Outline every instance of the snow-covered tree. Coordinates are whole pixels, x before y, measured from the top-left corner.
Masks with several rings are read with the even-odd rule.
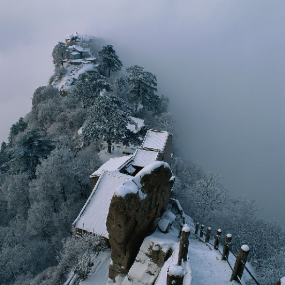
[[[75,272],[79,275],[80,279],[86,278],[92,264],[91,259],[99,252],[107,248],[104,242],[99,236],[86,234],[79,238],[74,236],[70,237],[64,241],[63,250],[58,254],[59,261],[59,265],[53,269],[50,275],[43,282],[31,283],[37,285],[62,284],[66,281],[68,274],[71,270],[75,268]]]
[[[130,87],[130,91],[129,92],[132,96],[130,101],[134,103],[136,112],[145,107],[146,110],[155,111],[159,108],[160,100],[159,96],[154,93],[157,91],[157,81],[156,76],[149,72],[145,71],[143,67],[136,65],[125,69],[130,74],[125,78]]]
[[[47,158],[49,154],[54,148],[53,142],[49,140],[44,139],[44,134],[42,130],[37,129],[35,130],[31,130],[26,133],[16,144],[11,151],[11,158],[10,162],[11,168],[12,173],[16,174],[28,171],[27,172],[30,178],[31,179],[35,178],[35,171],[38,164],[40,163],[41,159]]]
[[[109,78],[110,76],[111,71],[113,72],[120,71],[123,65],[115,51],[112,45],[106,45],[108,46],[103,46],[102,50],[97,53],[102,57],[102,63],[100,64],[100,68],[101,68],[108,71]]]
[[[9,151],[7,144],[4,142],[3,141],[1,145],[0,156],[0,173],[6,173],[9,168],[10,167],[6,164],[9,160],[9,155],[8,151]]]
[[[63,66],[63,61],[69,58],[70,54],[70,53],[67,47],[63,42],[59,42],[53,49],[52,53],[53,61],[53,62],[57,68],[58,67]]]
[[[22,132],[27,128],[27,124],[21,116],[17,123],[13,124],[10,129],[9,137],[8,138],[9,143],[10,147],[12,145],[15,138],[18,134]]]
[[[95,103],[96,99],[99,95],[102,90],[110,91],[111,89],[109,84],[105,77],[97,73],[91,73],[93,74],[86,73],[82,73],[84,74],[80,74],[75,84],[75,88],[73,92],[73,96],[74,96],[82,101],[82,104],[83,108],[89,107]]]
[[[197,181],[191,191],[193,202],[196,206],[196,212],[202,219],[209,211],[213,211],[217,209],[221,204],[221,203],[225,201],[226,195],[226,191],[222,183],[220,182],[221,178],[220,176],[213,173],[205,173],[203,178]]]
[[[90,142],[95,139],[103,138],[108,144],[108,152],[111,153],[111,147],[113,142],[118,141],[123,141],[124,138],[128,130],[127,127],[128,123],[135,124],[130,117],[131,113],[130,108],[126,104],[124,100],[116,96],[112,95],[103,95],[98,97],[96,104],[91,107],[90,114],[90,118],[87,122],[83,129],[83,135],[85,140]]]
[[[174,126],[175,122],[176,122],[174,118],[174,114],[172,113],[161,113],[160,115],[156,116],[156,119],[158,124],[157,129],[162,131],[166,131],[172,133],[174,133]]]

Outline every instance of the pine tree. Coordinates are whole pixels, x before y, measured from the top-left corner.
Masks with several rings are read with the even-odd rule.
[[[63,42],[59,42],[53,49],[52,53],[53,61],[53,62],[57,68],[58,67],[63,66],[63,62],[64,60],[69,58],[70,53],[67,47]]]
[[[8,166],[9,156],[9,149],[6,143],[4,142],[3,141],[1,145],[0,156],[0,173],[4,174],[5,173],[9,170],[9,164]]]
[[[89,142],[93,139],[99,139],[101,136],[107,142],[108,146],[108,152],[111,153],[111,146],[113,142],[118,141],[123,141],[128,130],[127,127],[128,123],[135,124],[130,117],[130,108],[126,104],[124,100],[116,96],[112,95],[104,95],[99,97],[98,98],[97,103],[93,106],[90,111],[90,119],[86,121],[88,122],[83,129],[83,135],[85,140]],[[126,145],[129,142],[124,141]]]
[[[154,93],[157,91],[156,85],[157,87],[157,81],[156,76],[151,73],[143,70],[145,69],[137,65],[127,68],[126,71],[130,74],[126,79],[130,87],[129,93],[134,96],[131,97],[131,102],[133,102],[135,106],[135,110],[138,111],[144,108],[151,111],[155,111],[159,109],[160,101],[160,97]]]
[[[102,68],[104,70],[108,70],[108,74],[110,78],[110,74],[112,70],[112,72],[120,71],[123,65],[115,51],[112,45],[106,45],[108,46],[103,46],[102,50],[97,53],[102,57],[102,63],[100,64],[100,68]]]
[[[111,90],[110,86],[105,77],[97,73],[87,74],[89,73],[82,73],[84,74],[80,74],[76,82],[75,87],[73,94],[73,96],[74,96],[82,101],[82,105],[84,109],[85,108],[94,104],[101,91],[105,89],[107,91],[111,91]]]
[[[9,136],[8,138],[9,144],[10,147],[13,143],[15,138],[18,134],[22,132],[27,128],[27,124],[23,119],[21,116],[18,121],[19,122],[17,122],[11,126]]]
[[[41,159],[45,159],[54,148],[53,142],[49,140],[44,139],[44,134],[41,130],[37,129],[35,130],[31,130],[24,135],[16,144],[11,150],[11,159],[9,163],[11,166],[12,173],[15,174],[25,172],[27,171],[30,179],[35,179],[35,171],[38,164],[40,163]]]

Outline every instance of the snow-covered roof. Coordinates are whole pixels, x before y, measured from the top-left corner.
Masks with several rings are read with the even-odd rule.
[[[132,165],[142,167],[144,167],[153,162],[156,161],[159,153],[159,151],[155,151],[147,150],[139,148],[140,149],[137,149],[134,155],[133,161]]]
[[[78,45],[74,45],[73,48],[79,52],[83,52],[84,51],[84,47],[83,49],[82,47]]]
[[[87,61],[93,61],[97,59],[94,57],[89,57],[84,59]]]
[[[118,171],[124,167],[132,158],[133,157],[132,155],[128,155],[128,156],[117,157],[111,158],[100,167],[100,168],[90,175],[91,178],[95,176],[100,176],[105,170],[108,171]]]
[[[73,63],[82,63],[85,61],[82,59],[73,59],[75,60],[71,60],[68,62]]]
[[[144,120],[139,118],[131,117],[130,118],[138,125],[130,124],[127,125],[127,129],[128,129],[134,133],[136,133],[140,131],[141,129],[145,124],[144,125]]]
[[[163,151],[165,147],[169,134],[168,132],[164,131],[160,131],[148,130],[144,139],[142,146],[142,148],[146,148],[158,150]]]
[[[80,55],[80,53],[75,51],[75,52],[70,53],[73,55]]]
[[[116,172],[112,172],[104,171],[100,177],[91,194],[88,199],[77,218],[73,224],[76,228],[79,228],[102,236],[108,238],[108,232],[106,227],[106,223],[107,217],[109,210],[109,206],[114,193],[117,188],[132,177],[127,175]]]

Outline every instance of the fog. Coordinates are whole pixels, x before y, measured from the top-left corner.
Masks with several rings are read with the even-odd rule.
[[[261,215],[270,219],[274,218],[285,226],[284,188],[285,152],[285,136],[284,132],[285,114],[284,78],[285,70],[284,1],[242,0],[204,0],[179,0],[175,1],[161,0],[140,0],[70,1],[58,1],[14,0],[1,3],[0,16],[0,33],[1,37],[0,54],[0,121],[0,141],[7,141],[10,125],[30,111],[32,94],[38,86],[46,85],[53,71],[51,52],[56,43],[64,40],[66,35],[73,32],[101,37],[113,45],[125,66],[137,64],[156,75],[158,80],[158,93],[170,97],[170,111],[175,113],[181,154],[188,160],[195,161],[206,170],[221,174],[224,178],[224,184],[232,196],[245,195],[250,199],[257,199],[263,208]]]

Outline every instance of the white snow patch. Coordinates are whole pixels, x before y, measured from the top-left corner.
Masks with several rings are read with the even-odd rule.
[[[151,258],[151,250],[161,250],[167,253],[170,249],[174,250],[177,246],[179,242],[178,236],[178,232],[176,229],[172,229],[169,233],[163,234],[157,230],[151,235],[145,238],[140,248],[140,250],[133,265],[132,266],[122,285],[132,285],[153,284],[157,284],[155,280],[161,269],[157,266]],[[165,282],[163,285],[167,284]]]
[[[161,161],[155,161],[145,167],[140,171],[139,171],[135,177],[137,183],[138,182],[139,182],[143,176],[144,176],[151,173],[157,168],[161,167],[163,164],[164,168],[170,168],[168,164],[168,163]]]
[[[192,276],[192,281],[191,285],[210,285],[217,284],[222,285],[235,284],[239,284],[234,281],[229,282],[232,272],[226,261],[221,261],[221,256],[218,251],[214,250],[210,250],[205,244],[196,239],[190,239],[189,243],[188,256],[191,268]],[[190,283],[183,283],[188,285]]]
[[[285,285],[285,277],[283,277],[279,280],[281,281],[281,285]]]
[[[144,125],[144,120],[139,118],[131,117],[130,118],[138,125],[128,123],[130,124],[127,125],[127,129],[128,129],[134,133],[136,133],[140,131],[141,129],[145,124]]]
[[[166,219],[170,221],[170,223],[173,223],[176,217],[170,210],[168,210],[164,212],[162,216],[162,218]]]
[[[171,266],[173,264],[177,264],[178,260],[179,244],[178,240],[177,243],[171,248],[173,248],[173,252],[171,256],[165,263],[162,268],[158,277],[155,283],[155,285],[164,285],[168,283],[166,283],[167,277],[167,271],[170,265]],[[184,262],[182,262],[182,266],[184,267],[184,271],[185,275],[184,276],[184,280],[183,284],[186,285],[191,285],[192,278],[190,265],[188,261]],[[203,283],[199,283],[199,285],[203,284],[204,285]],[[214,283],[210,284],[213,285],[213,284]]]
[[[173,264],[169,266],[168,271],[169,275],[172,276],[182,277],[184,274],[184,270],[183,266],[175,265],[177,264]]]
[[[56,78],[52,84],[52,85],[61,90],[66,90],[70,88],[71,86],[79,76],[81,74],[90,71],[97,71],[97,66],[99,65],[88,62],[84,59],[77,59],[75,60],[71,60],[67,61],[67,65],[65,67],[67,71],[67,74],[62,77],[60,81],[57,81]],[[71,63],[80,63],[79,65],[75,66],[70,64]]]
[[[132,156],[133,155],[131,155],[127,156],[115,157],[111,158],[106,162],[98,169],[93,173],[92,173],[90,177],[98,176],[102,174],[104,170],[109,171],[117,171],[119,170],[131,160]]]
[[[190,227],[186,224],[185,224],[182,229],[183,232],[190,232]]]
[[[77,135],[82,135],[83,127],[82,127],[80,128],[79,128],[77,133],[79,134]]]
[[[170,223],[169,220],[165,219],[161,219],[158,224],[158,227],[161,232],[165,233],[168,229],[170,227]]]
[[[114,195],[118,196],[125,197],[125,195],[132,193],[134,194],[138,194],[141,200],[145,199],[147,195],[147,194],[142,192],[138,185],[134,182],[134,179],[130,179],[117,188],[117,189],[114,193]],[[140,183],[139,185],[141,186]]]
[[[114,193],[114,195],[123,197],[128,194],[132,193],[137,194],[139,195],[140,199],[145,199],[147,195],[141,191],[142,185],[141,186],[141,181],[142,177],[148,174],[149,174],[157,168],[163,165],[165,168],[169,168],[169,166],[166,162],[156,161],[145,167],[139,172],[136,175],[136,176],[131,179],[127,181],[117,188],[117,189]]]
[[[247,251],[245,252],[249,251],[249,246],[247,245],[242,245],[241,249],[244,251]]]
[[[85,280],[80,282],[79,284],[82,285],[106,284],[107,280],[108,280],[109,270],[109,266],[111,259],[111,251],[104,251],[99,253],[94,262],[94,265],[91,270],[90,276]]]

